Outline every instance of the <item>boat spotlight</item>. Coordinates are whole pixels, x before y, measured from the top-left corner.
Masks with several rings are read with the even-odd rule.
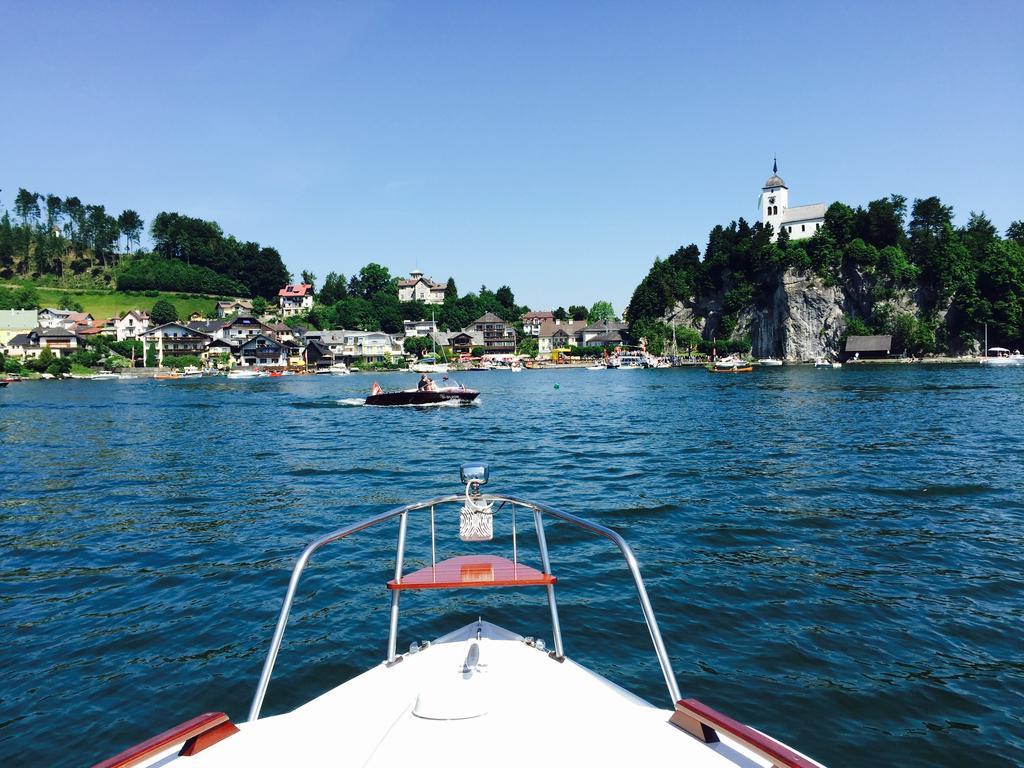
[[[482,462],[470,462],[462,464],[460,471],[461,479],[462,483],[468,485],[481,486],[487,483],[489,476],[489,468],[487,464]]]

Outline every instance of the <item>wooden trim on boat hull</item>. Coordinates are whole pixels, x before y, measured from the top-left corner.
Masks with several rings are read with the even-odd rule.
[[[734,740],[763,758],[769,760],[774,768],[820,768],[819,764],[795,752],[781,743],[717,711],[695,699],[685,699],[676,703],[676,710],[669,721],[705,743],[720,741],[716,729],[725,732]]]
[[[150,758],[176,744],[185,742],[178,755],[193,755],[237,732],[238,728],[231,723],[227,715],[221,712],[208,712],[182,723],[93,766],[93,768],[127,768]]]

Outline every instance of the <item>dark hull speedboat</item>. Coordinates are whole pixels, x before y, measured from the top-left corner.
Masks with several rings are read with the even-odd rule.
[[[479,395],[478,391],[468,389],[451,387],[439,389],[434,391],[420,390],[407,390],[395,392],[388,392],[367,396],[364,404],[378,406],[399,406],[436,405],[452,401],[457,401],[461,404],[467,404],[473,401]]]

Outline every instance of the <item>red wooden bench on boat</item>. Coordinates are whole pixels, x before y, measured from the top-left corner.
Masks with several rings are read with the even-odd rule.
[[[555,576],[543,573],[531,567],[502,557],[491,555],[472,555],[451,558],[402,576],[400,580],[392,579],[386,584],[389,590],[453,589],[459,588],[539,586],[554,585],[557,581]]]

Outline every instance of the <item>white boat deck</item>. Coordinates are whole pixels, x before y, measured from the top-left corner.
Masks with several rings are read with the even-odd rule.
[[[218,766],[442,766],[662,765],[752,768],[771,764],[721,735],[723,742],[706,745],[668,722],[672,710],[657,708],[568,659],[560,663],[511,632],[483,621],[477,641],[477,622],[444,637],[390,667],[381,664],[289,713],[239,725],[241,731],[193,756],[174,759],[175,749],[157,756],[149,765]]]

